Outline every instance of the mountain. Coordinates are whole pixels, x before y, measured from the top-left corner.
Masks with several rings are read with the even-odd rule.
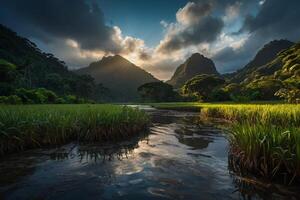
[[[287,40],[274,40],[265,45],[264,46],[263,48],[258,51],[253,60],[252,60],[244,67],[236,72],[231,74],[231,79],[229,79],[233,82],[241,82],[248,78],[253,72],[262,66],[265,65],[274,59],[275,59],[278,53],[292,46],[294,43]]]
[[[140,86],[146,83],[160,81],[154,77],[149,73],[119,55],[112,56],[104,57],[99,61],[91,63],[88,67],[79,69],[79,70],[74,71],[78,74],[89,74],[94,78],[97,83],[102,83],[106,87],[110,89],[113,98],[117,101],[132,101],[136,100],[138,96],[137,89]]]
[[[174,86],[175,88],[179,88],[180,87],[188,80],[197,75],[206,74],[214,74],[219,75],[213,62],[211,59],[207,58],[197,52],[190,57],[182,64],[177,68],[173,76],[172,77],[167,83]]]
[[[8,61],[17,65],[24,65],[24,67],[31,65],[41,65],[38,67],[42,69],[33,69],[36,70],[45,70],[50,73],[54,72],[63,75],[71,73],[68,70],[64,62],[59,60],[51,54],[45,53],[38,49],[36,45],[28,39],[19,36],[14,32],[8,28],[0,24],[0,58]],[[41,74],[44,75],[44,73]]]
[[[224,87],[224,91],[226,91],[233,100],[242,97],[243,99],[254,100],[278,100],[280,96],[289,102],[300,102],[300,43],[297,43],[286,49],[279,52],[272,60],[267,63],[260,66],[253,66],[251,70],[244,74],[244,80],[238,83],[230,83]]]
[[[292,80],[296,80],[298,87],[300,87],[300,42],[295,44],[289,48],[280,52],[273,60],[266,64],[259,67],[250,74],[249,73],[246,81],[251,82],[257,80],[264,80],[270,78],[272,78],[280,80],[283,82],[289,82]]]

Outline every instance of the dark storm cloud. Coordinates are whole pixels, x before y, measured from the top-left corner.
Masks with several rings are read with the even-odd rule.
[[[300,39],[300,14],[299,10],[300,6],[300,0],[291,0],[287,1],[277,0],[266,0],[260,7],[256,15],[247,15],[245,19],[241,29],[238,34],[248,33],[249,36],[244,45],[243,45],[238,49],[234,49],[231,47],[227,47],[217,53],[213,58],[219,67],[221,71],[226,72],[234,71],[234,69],[242,67],[253,58],[260,48],[261,48],[267,43],[273,40],[278,39],[287,39],[297,43]],[[258,4],[259,1],[255,2]]]
[[[151,59],[151,55],[148,53],[144,51],[140,51],[142,52],[139,52],[139,59],[146,61],[150,60]]]
[[[28,31],[24,34],[36,37],[41,40],[48,42],[53,38],[65,38],[72,39],[79,43],[80,47],[83,49],[92,50],[97,49],[101,50],[116,51],[118,47],[113,41],[112,36],[115,31],[113,28],[105,25],[104,16],[97,4],[88,4],[82,0],[53,0],[49,1],[35,0],[28,0],[24,1],[16,0],[6,0],[1,3],[0,11],[5,8],[4,12],[9,14],[10,17],[14,19],[18,19],[17,29],[22,29]],[[9,20],[4,23],[11,25]],[[26,27],[33,27],[33,29],[26,29]]]
[[[287,1],[277,0],[266,0],[262,6],[258,14],[255,16],[248,15],[245,20],[244,24],[241,30],[244,31],[256,32],[259,31],[263,34],[268,35],[275,35],[284,37],[288,37],[292,39],[299,39],[300,21],[300,14],[299,10],[300,6],[300,0],[291,0]]]
[[[256,43],[260,42],[260,43],[275,39],[288,39],[296,42],[300,40],[300,9],[300,0],[291,0],[287,1],[277,0],[266,0],[256,16],[248,15],[245,20],[240,32],[249,32],[251,35],[251,40]]]
[[[187,46],[192,45],[198,44],[202,42],[211,42],[215,40],[221,31],[223,24],[221,20],[216,18],[208,17],[201,22],[178,32],[170,36],[170,38],[166,40],[166,42],[161,46],[161,50],[163,51],[170,52],[168,51],[178,50]]]
[[[254,54],[255,51],[249,52],[248,49],[244,48],[242,48],[237,51],[235,50],[231,47],[225,47],[225,48],[221,50],[216,54],[212,57],[212,58],[216,65],[218,69],[221,73],[225,73],[232,72],[236,71],[237,68],[240,68],[246,64]]]
[[[196,45],[203,42],[213,42],[217,37],[221,31],[224,25],[223,21],[219,18],[211,16],[212,5],[207,3],[198,3],[191,2],[177,12],[176,16],[177,20],[177,24],[173,25],[175,27],[170,27],[167,34],[162,42],[158,48],[158,52],[167,53],[172,52],[191,45]]]

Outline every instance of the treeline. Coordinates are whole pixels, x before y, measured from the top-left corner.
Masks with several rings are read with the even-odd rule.
[[[138,90],[142,102],[161,102],[184,101],[214,102],[225,101],[243,102],[256,101],[267,101],[283,99],[289,103],[300,103],[300,97],[299,82],[295,83],[296,82],[283,82],[279,80],[269,78],[254,81],[248,84],[231,83],[219,76],[203,74],[194,77],[186,82],[181,88],[175,91],[172,86],[162,82],[158,83],[148,83],[141,86]]]
[[[290,103],[300,103],[300,42],[279,53],[275,59],[268,63],[247,74],[247,78],[241,82],[237,82],[227,76],[213,75],[203,74],[195,76],[189,80],[180,88],[175,91],[173,90],[172,86],[165,83],[155,83],[145,84],[138,89],[142,101],[154,102],[183,101],[199,101],[203,102],[226,101],[244,102],[251,101],[263,101],[278,100],[282,99]]]
[[[3,59],[0,59],[0,103],[14,104],[18,104],[22,103],[27,104],[59,103],[83,103],[100,102],[108,100],[109,90],[100,84],[95,84],[93,78],[87,75],[78,76],[73,74],[63,77],[59,74],[53,73],[46,75],[45,80],[36,80],[38,75],[34,73],[30,75],[28,71],[28,67],[17,66]]]
[[[54,92],[50,90],[48,90],[44,88],[31,89],[17,88],[13,93],[13,94],[6,96],[0,96],[0,104],[76,104],[91,103],[95,103],[95,101],[82,98],[72,95],[59,96]]]

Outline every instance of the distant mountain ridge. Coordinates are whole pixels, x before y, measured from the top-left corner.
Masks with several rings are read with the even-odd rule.
[[[231,82],[241,82],[248,78],[253,72],[262,66],[265,65],[276,58],[277,54],[286,49],[290,48],[294,43],[290,41],[281,39],[283,40],[274,40],[266,44],[260,49],[252,60],[242,68],[239,70],[233,73],[229,76]]]
[[[270,78],[278,79],[284,82],[288,82],[295,78],[296,81],[299,88],[300,86],[300,82],[299,78],[300,74],[300,43],[297,43],[277,54],[277,56],[271,61],[266,64],[261,66],[256,69],[250,74],[248,76],[245,82],[251,82],[258,79],[262,80],[268,78],[272,77]]]
[[[178,67],[177,68],[174,74],[170,80],[166,82],[176,88],[180,87],[188,80],[192,78],[197,75],[206,74],[212,74],[219,75],[218,71],[216,69],[214,62],[210,59],[198,53],[194,53],[182,64]]]
[[[135,65],[123,57],[119,55],[111,56],[104,57],[100,60],[92,63],[87,67],[76,70],[75,73],[80,74],[86,74],[90,75],[95,79],[96,83],[102,83],[105,87],[109,88],[112,94],[113,98],[117,101],[132,101],[136,100],[138,96],[137,89],[140,86],[146,83],[160,81],[152,75],[141,68]]]

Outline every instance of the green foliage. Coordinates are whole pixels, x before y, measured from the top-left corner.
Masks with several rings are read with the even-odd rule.
[[[211,93],[210,95],[211,101],[228,101],[229,99],[228,93],[222,88],[215,88]]]
[[[10,105],[0,106],[0,155],[10,152],[23,150],[27,148],[39,147],[46,145],[63,144],[73,140],[80,141],[97,141],[125,139],[141,132],[147,127],[149,120],[146,114],[140,110],[124,106],[103,104],[101,105],[33,105],[11,106]]]
[[[91,103],[95,103],[95,101],[89,100],[75,96],[76,95],[67,95],[59,97],[57,94],[50,90],[48,90],[44,88],[31,89],[19,88],[14,91],[14,95],[6,96],[1,96],[0,101],[0,103],[7,104],[21,104],[19,103],[28,104],[78,104]]]
[[[225,82],[225,80],[221,78],[216,75],[209,75],[205,74],[201,75],[198,75],[189,80],[185,83],[181,89],[181,93],[185,96],[192,96],[196,97],[199,101],[208,101],[215,100],[213,95],[219,95],[217,94],[216,93],[221,92],[223,91],[218,90]],[[215,93],[215,94],[211,92],[215,90]]]
[[[203,105],[201,112],[201,116],[212,117],[220,117],[235,122],[230,125],[230,140],[231,144],[230,155],[230,164],[233,169],[239,172],[247,172],[256,173],[270,179],[277,178],[281,178],[287,183],[300,176],[300,139],[299,135],[300,127],[300,105],[292,105],[288,104],[282,105],[227,105],[217,104],[215,105]]]
[[[215,103],[199,103],[191,102],[189,103],[167,103],[151,104],[155,107],[167,109],[179,109],[181,108],[190,110],[192,108],[201,112],[201,119],[212,118],[221,118],[229,121],[228,126],[230,142],[229,161],[230,169],[240,173],[256,174],[269,179],[277,179],[282,178],[283,182],[287,184],[300,177],[300,138],[299,134],[300,130],[300,105],[286,104],[243,104],[229,103],[225,104]]]
[[[251,93],[253,95],[256,91],[256,95],[252,97],[253,99],[258,100],[269,100],[276,99],[276,97],[274,95],[276,91],[277,91],[284,86],[280,80],[272,79],[263,79],[261,80],[256,80],[246,85],[245,89]]]
[[[64,90],[64,84],[65,84],[63,79],[60,74],[54,73],[49,73],[51,74],[47,74],[45,78],[45,88],[47,88],[54,91],[61,91],[62,93],[66,91],[62,91],[60,90]]]
[[[267,45],[268,49],[264,48],[265,53],[260,52],[260,59],[265,61],[256,63],[253,61],[257,61],[258,56],[243,69],[232,75],[236,78],[232,79],[244,77],[245,78],[241,79],[239,85],[231,85],[232,83],[224,87],[224,90],[230,98],[230,100],[237,101],[265,100],[276,100],[280,97],[284,98],[282,92],[285,90],[281,90],[281,94],[274,95],[279,89],[294,90],[290,93],[297,93],[294,89],[300,89],[300,42],[288,48],[290,42],[279,41],[275,41],[274,44],[279,42],[283,44],[284,42],[287,49],[282,51],[275,56],[275,58],[271,58],[265,59],[263,55],[271,55],[270,52],[276,53],[274,52],[278,51],[271,46],[275,45]],[[261,62],[261,65],[257,64]],[[281,48],[283,47],[277,46]],[[284,92],[286,94],[288,92]]]
[[[178,94],[174,91],[172,86],[163,82],[150,82],[152,83],[148,83],[144,84],[138,88],[138,92],[142,101],[147,102],[165,102],[174,101],[178,100]]]
[[[49,90],[43,89],[45,88],[31,89],[28,90],[28,89],[21,88],[16,90],[15,94],[21,98],[23,103],[27,103],[30,104],[34,103],[38,104],[47,103],[55,103],[56,99],[57,99],[57,95],[53,92]]]
[[[4,26],[0,25],[0,95],[7,96],[13,94],[15,89],[24,88],[29,89],[44,88],[52,91],[56,94],[63,96],[64,95],[74,95],[84,99],[92,99],[96,101],[103,101],[103,99],[107,100],[110,98],[105,98],[106,92],[100,95],[98,94],[99,90],[98,86],[90,76],[80,76],[68,70],[66,64],[55,57],[54,55],[42,52],[34,43],[25,38],[19,36]],[[38,103],[47,102],[47,100],[43,100],[39,92],[34,94],[29,92],[27,92],[32,101],[28,103]]]
[[[14,90],[13,83],[16,79],[17,77],[16,66],[10,63],[3,59],[0,59],[0,95],[10,95],[13,91]]]
[[[13,82],[15,80],[16,76],[16,66],[13,64],[3,59],[0,59],[0,81],[3,82]]]
[[[300,89],[295,89],[297,88],[292,89],[289,89],[283,88],[279,90],[274,94],[277,96],[284,99],[286,102],[291,103],[300,103]]]
[[[0,104],[22,104],[22,102],[21,98],[17,97],[19,96],[13,95],[9,95],[11,96],[0,96]]]

